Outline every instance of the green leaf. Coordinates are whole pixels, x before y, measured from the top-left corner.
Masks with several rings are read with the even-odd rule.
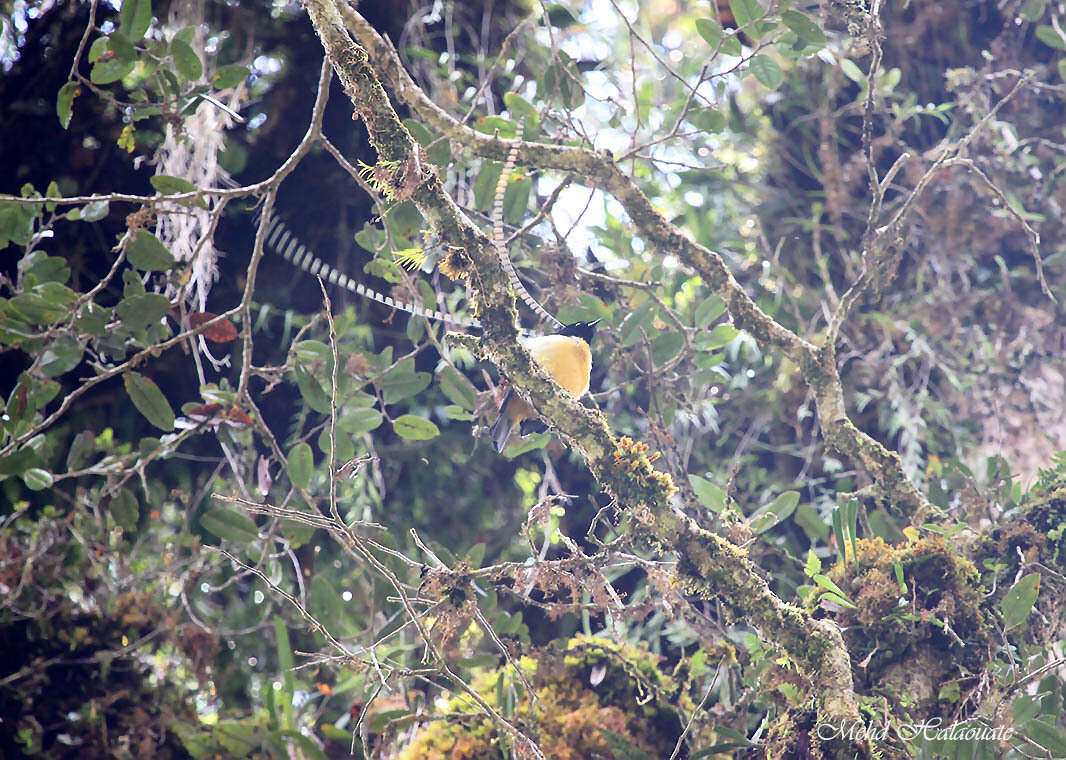
[[[32,447],[27,445],[18,451],[0,458],[0,478],[22,474],[32,468],[39,467],[43,469],[44,464],[40,457]]]
[[[163,393],[152,380],[136,372],[126,372],[123,378],[126,389],[135,407],[156,427],[168,431],[173,429],[175,420],[173,411]]]
[[[1043,25],[1036,28],[1035,34],[1038,39],[1045,44],[1055,49],[1066,49],[1066,40],[1051,26]]]
[[[219,90],[232,88],[237,86],[244,82],[250,74],[250,70],[247,66],[236,64],[220,67],[212,76],[212,86]]]
[[[139,504],[135,495],[128,488],[122,488],[112,498],[108,510],[114,522],[126,531],[134,531],[137,526],[139,515]]]
[[[37,491],[43,490],[53,485],[53,476],[47,471],[40,468],[32,468],[22,473],[22,479],[26,485],[30,490]]]
[[[461,407],[453,404],[449,404],[444,407],[443,411],[446,418],[452,420],[469,422],[475,420],[475,416]]]
[[[848,608],[857,609],[857,606],[845,597],[835,592],[829,591],[824,591],[821,598],[829,600],[841,606],[848,607]]]
[[[101,85],[111,84],[122,79],[132,71],[135,65],[135,61],[125,61],[118,58],[112,58],[99,61],[94,64],[90,74],[90,79],[94,84]]]
[[[844,509],[844,523],[847,527],[848,535],[852,549],[852,553],[853,557],[857,557],[857,526],[859,503],[857,499],[850,499]]]
[[[827,40],[823,30],[805,14],[792,10],[785,10],[781,15],[782,22],[800,39],[809,43],[822,46],[826,44]]]
[[[10,299],[6,302],[7,310],[11,316],[33,324],[41,324],[50,323],[60,319],[67,313],[67,309],[60,305],[50,302],[37,292],[27,292]]]
[[[742,27],[748,24],[755,19],[764,15],[764,11],[755,0],[729,0],[729,6],[733,13],[734,19],[738,27]]]
[[[1022,726],[1020,732],[1023,737],[1030,740],[1040,747],[1039,752],[1033,756],[1041,757],[1066,757],[1066,733],[1050,723],[1040,719],[1035,719]],[[1053,715],[1050,720],[1055,720]]]
[[[502,164],[494,161],[485,161],[474,183],[474,197],[475,205],[479,210],[487,212],[491,209],[494,199],[496,189],[502,170]]]
[[[274,620],[275,633],[278,652],[278,667],[284,678],[291,679],[294,666],[294,660],[287,628],[283,619],[280,615],[275,615]]]
[[[501,116],[490,115],[482,117],[476,120],[474,127],[477,131],[491,135],[498,132],[501,138],[512,139],[517,135],[517,123]]]
[[[78,220],[89,223],[98,221],[106,217],[109,213],[109,201],[105,200],[91,201],[79,209],[73,210],[79,212],[75,220]],[[70,213],[67,217],[70,218]]]
[[[527,120],[538,118],[538,113],[533,105],[516,92],[507,92],[504,95],[505,106],[512,111],[512,117],[516,120],[523,118]]]
[[[406,362],[397,366],[394,370],[387,373],[377,380],[377,384],[381,388],[385,402],[391,404],[414,395],[425,389],[431,382],[431,375],[426,372],[411,372]]]
[[[560,94],[565,107],[571,110],[578,108],[584,103],[585,96],[582,84],[582,75],[576,64],[566,53],[559,49],[556,53],[556,62],[552,65],[557,71],[556,77]]]
[[[733,33],[725,34],[720,24],[712,18],[702,18],[695,21],[698,34],[710,45],[712,51],[717,50],[723,54],[738,57],[742,54],[742,47],[738,38]]]
[[[200,523],[203,528],[217,537],[243,545],[250,544],[258,538],[258,530],[254,521],[244,513],[225,507],[220,507],[209,510],[201,516]]]
[[[438,374],[438,382],[442,391],[454,404],[468,410],[475,410],[477,403],[477,390],[465,377],[451,366],[445,366]]]
[[[905,595],[908,591],[901,562],[897,560],[893,563],[894,573],[900,593],[901,595]]]
[[[33,235],[34,223],[39,210],[29,207],[14,203],[0,203],[0,247],[6,246],[9,240],[21,246],[28,245]]]
[[[187,193],[196,191],[197,187],[192,183],[182,178],[165,175],[155,175],[150,178],[150,182],[157,191],[165,195],[171,195]]]
[[[841,70],[847,77],[864,88],[866,87],[866,76],[852,60],[844,58],[840,60]]]
[[[855,609],[856,607],[842,590],[827,576],[823,574],[817,573],[810,577],[819,585],[831,592],[848,606]]]
[[[95,436],[90,430],[83,430],[76,435],[73,440],[68,451],[66,462],[66,467],[68,471],[75,471],[80,469],[87,463],[94,448],[94,444]]]
[[[511,181],[505,189],[503,211],[504,220],[510,224],[517,225],[521,223],[526,211],[533,182],[532,177],[525,177],[520,179]]]
[[[112,316],[112,310],[89,301],[80,308],[75,320],[75,327],[80,331],[95,337],[104,337],[106,333],[108,324]]]
[[[73,290],[58,282],[51,281],[41,283],[33,288],[33,293],[39,296],[45,304],[66,311],[77,299],[77,295]]]
[[[728,0],[738,28],[743,28],[744,32],[754,39],[758,39],[765,35],[772,25],[766,23],[752,24],[753,20],[763,17],[766,12],[756,0]]]
[[[807,576],[812,577],[821,572],[822,566],[821,560],[815,553],[813,549],[809,549],[804,571]]]
[[[120,15],[120,29],[125,36],[134,41],[140,41],[145,35],[150,25],[152,17],[151,0],[123,0]]]
[[[697,496],[703,505],[715,513],[720,513],[724,509],[726,502],[726,496],[724,491],[718,486],[712,482],[698,475],[691,474],[687,476]]]
[[[710,351],[720,348],[732,342],[741,332],[731,324],[726,323],[718,325],[712,329],[709,335],[702,337],[698,344],[700,349]]]
[[[108,36],[108,47],[115,58],[124,62],[136,61],[137,57],[137,51],[129,39],[120,31],[115,31]]]
[[[50,344],[40,358],[39,368],[46,377],[57,377],[73,369],[80,363],[84,348],[82,344],[71,335],[62,335]]]
[[[825,541],[829,537],[831,530],[815,508],[808,504],[801,503],[797,508],[793,516],[793,521],[800,526],[812,541]]]
[[[108,38],[106,36],[95,39],[90,46],[88,54],[88,59],[90,63],[96,63],[108,50]]]
[[[780,67],[773,58],[766,55],[757,55],[751,59],[749,65],[752,72],[758,80],[758,81],[771,90],[776,89],[783,83],[784,76]]]
[[[337,433],[335,439],[337,450],[335,454],[331,449],[331,445],[328,424],[324,426],[319,435],[316,442],[319,449],[322,453],[334,460],[345,462],[353,458],[355,453],[355,448],[354,443],[350,436]]]
[[[642,340],[643,336],[651,332],[651,325],[655,318],[655,303],[649,299],[630,311],[622,321],[618,331],[618,337],[620,344],[624,347],[632,346]]]
[[[45,192],[45,196],[51,198],[62,197],[58,184],[55,180],[51,180],[48,185]],[[50,202],[45,204],[44,208],[47,213],[55,212],[56,204]],[[65,281],[65,276],[62,281]]]
[[[651,352],[652,350],[652,359],[655,364],[662,364],[675,358],[684,346],[684,337],[680,332],[672,331],[661,331],[652,341]]]
[[[290,740],[299,746],[300,750],[299,753],[293,753],[293,756],[298,756],[310,760],[329,760],[329,756],[320,748],[316,741],[294,729],[279,732],[280,735]],[[280,746],[284,747],[284,743],[279,743]],[[345,734],[346,739],[351,735]],[[326,722],[326,725],[333,726]]]
[[[25,372],[20,378],[20,385],[28,381],[26,400],[26,405],[29,412],[36,412],[54,399],[60,391],[60,384],[51,380],[42,382],[36,379],[31,379]]]
[[[427,440],[436,437],[440,432],[438,427],[430,420],[410,414],[405,414],[393,421],[394,431],[401,437],[410,440]]]
[[[244,758],[263,745],[260,736],[260,728],[254,724],[235,721],[225,721],[218,723],[211,728],[211,736],[222,748],[229,757],[238,758]]]
[[[1000,604],[1003,613],[1005,630],[1010,630],[1023,624],[1027,619],[1038,597],[1040,578],[1039,573],[1030,573],[1018,580],[1004,596]]]
[[[317,361],[331,361],[332,357],[332,353],[330,347],[321,341],[313,340],[303,340],[293,344],[291,350],[295,359],[302,364],[312,364]]]
[[[23,272],[24,278],[23,283],[24,287],[33,288],[40,284],[47,282],[54,282],[62,284],[70,278],[70,269],[65,258],[47,255],[42,251],[36,250],[19,262],[19,269]],[[58,189],[50,189],[48,196],[54,197],[59,195]]]
[[[330,414],[331,400],[329,396],[315,377],[307,371],[299,367],[294,367],[293,374],[297,385],[304,400],[313,410],[322,414]]]
[[[396,720],[405,716],[411,715],[411,711],[404,709],[395,709],[391,710],[383,710],[379,712],[375,712],[370,719],[368,725],[369,732],[373,734],[379,734],[385,731],[391,721]]]
[[[173,255],[156,236],[145,230],[137,230],[130,238],[126,248],[127,256],[133,266],[139,269],[149,271],[165,271],[171,268],[176,263]]]
[[[376,408],[360,407],[345,412],[338,420],[337,426],[339,430],[350,436],[354,436],[375,430],[380,426],[383,420],[383,416]]]
[[[164,296],[157,293],[140,293],[125,298],[116,305],[115,312],[124,325],[133,330],[138,330],[159,322],[170,309],[170,301]]]
[[[504,101],[513,118],[516,122],[524,118],[525,122],[524,133],[528,135],[535,133],[539,128],[540,121],[539,115],[534,106],[517,93],[513,92],[508,92],[504,94]]]
[[[305,442],[300,442],[290,450],[286,461],[287,471],[292,481],[298,488],[305,489],[309,488],[313,467],[313,457],[311,447]]]
[[[193,82],[199,80],[203,73],[203,68],[201,60],[186,40],[182,39],[179,33],[171,43],[171,52],[175,66],[179,74],[186,80]]]
[[[550,442],[552,433],[546,432],[529,435],[515,439],[506,447],[503,453],[508,459],[512,459],[529,451],[542,448]]]
[[[712,18],[700,18],[695,21],[696,29],[699,34],[708,44],[712,49],[717,48],[723,36],[723,30],[720,24]]]
[[[66,82],[60,89],[57,95],[56,112],[63,129],[68,129],[72,116],[72,111],[73,101],[80,93],[80,86],[75,82]]]
[[[834,536],[841,561],[846,563],[847,554],[843,523],[843,514],[841,508],[835,507],[831,514],[831,519]]]
[[[1026,0],[1020,12],[1022,17],[1029,21],[1034,22],[1040,19],[1043,15],[1046,9],[1046,4],[1047,0]]]
[[[800,499],[800,492],[792,490],[783,492],[779,495],[768,505],[759,510],[750,517],[749,521],[752,531],[756,534],[760,534],[769,530],[784,521],[795,511]]]

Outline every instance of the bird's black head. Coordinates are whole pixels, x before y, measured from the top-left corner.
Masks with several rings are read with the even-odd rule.
[[[559,335],[578,337],[590,344],[595,333],[597,325],[602,320],[598,319],[593,321],[588,321],[578,322],[566,325],[558,331]]]

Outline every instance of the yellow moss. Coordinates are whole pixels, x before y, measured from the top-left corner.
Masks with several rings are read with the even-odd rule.
[[[621,468],[626,482],[626,493],[614,494],[624,502],[645,503],[669,499],[677,490],[669,474],[655,470],[647,453],[649,448],[647,444],[623,436],[617,440],[614,455],[615,465]]]
[[[599,638],[580,636],[568,641],[564,651],[546,650],[537,658],[523,657],[519,664],[538,695],[531,714],[529,700],[510,665],[479,674],[470,685],[497,710],[497,683],[502,672],[506,690],[518,693],[509,719],[538,744],[548,757],[563,760],[612,755],[604,730],[617,735],[654,756],[668,756],[682,728],[674,703],[678,702],[675,681],[657,668],[657,657],[643,648]],[[476,758],[488,760],[502,757],[500,729],[485,717],[474,719],[433,721],[423,726],[412,742],[396,756],[401,760],[464,760]],[[449,699],[442,713],[468,713],[476,711],[469,696],[460,694]]]
[[[842,627],[853,663],[866,662],[866,667],[855,672],[860,679],[878,682],[897,670],[897,663],[912,662],[923,656],[943,665],[942,672],[924,672],[924,676],[933,681],[945,681],[981,666],[993,630],[984,607],[980,577],[973,564],[950,548],[941,537],[935,536],[910,543],[891,545],[878,538],[857,540],[855,560],[847,565],[837,565],[828,574],[857,605],[857,609],[840,609],[834,619]],[[897,578],[897,567],[901,572],[906,589],[901,590]],[[811,610],[819,603],[812,597]]]

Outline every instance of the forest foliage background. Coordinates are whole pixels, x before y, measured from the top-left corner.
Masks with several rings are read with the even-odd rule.
[[[1066,757],[1063,602],[1066,585],[1066,237],[1061,226],[1066,157],[1064,5],[1054,2],[769,3],[765,2],[396,3],[122,2],[54,3],[5,2],[0,54],[0,265],[0,754],[58,757]],[[532,294],[563,322],[599,318],[590,396],[580,404],[538,374],[516,342],[514,300],[490,237],[500,215],[506,251]],[[398,298],[481,321],[485,329],[465,337],[316,279],[284,260],[274,221],[336,270]],[[518,439],[497,456],[484,435],[509,380],[532,398],[553,430]],[[995,741],[911,730],[929,722],[1003,731]],[[824,731],[847,722],[869,733]],[[520,303],[523,325],[543,330]]]

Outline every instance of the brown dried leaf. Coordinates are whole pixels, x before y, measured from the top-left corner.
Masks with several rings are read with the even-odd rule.
[[[204,337],[213,342],[222,343],[230,342],[236,339],[238,335],[237,327],[227,318],[206,328],[203,333]],[[210,312],[196,312],[189,315],[190,326],[196,328],[219,316]]]

